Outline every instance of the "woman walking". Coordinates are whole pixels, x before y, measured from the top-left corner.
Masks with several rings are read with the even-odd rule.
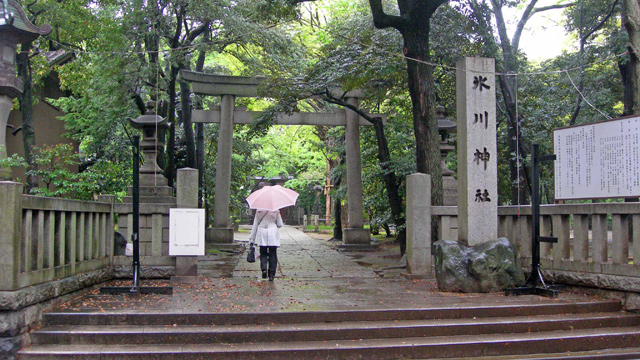
[[[277,249],[280,245],[279,228],[283,226],[283,222],[279,209],[290,206],[294,206],[298,196],[298,193],[290,189],[285,188],[279,185],[272,186],[263,186],[248,196],[246,200],[250,208],[257,210],[254,220],[250,238],[251,244],[257,244],[260,248],[260,262],[263,280],[268,277],[270,281],[273,281],[278,263],[277,254]]]
[[[272,211],[258,210],[255,216],[252,229],[250,236],[250,243],[259,246],[260,256],[260,263],[263,279],[269,278],[269,281],[273,281],[275,276],[278,263],[277,254],[277,249],[280,245],[279,228],[283,226],[283,222],[279,210]]]

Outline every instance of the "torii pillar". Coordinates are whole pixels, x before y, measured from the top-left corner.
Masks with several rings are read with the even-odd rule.
[[[253,112],[234,107],[235,96],[258,97],[258,88],[265,80],[258,78],[212,75],[182,70],[182,77],[192,84],[194,94],[221,96],[221,105],[219,109],[203,110],[193,110],[192,123],[220,123],[216,169],[216,176],[214,210],[214,226],[209,231],[209,239],[215,243],[231,243],[233,239],[233,230],[229,221],[231,166],[233,131],[234,124],[249,124],[262,113]],[[346,126],[346,155],[348,198],[348,228],[344,229],[343,238],[345,245],[370,245],[369,231],[364,228],[359,134],[359,126],[371,125],[352,110],[343,110],[333,113],[298,113],[279,117],[277,123],[283,125],[311,125]],[[358,92],[347,94],[349,103],[357,104]],[[384,119],[383,115],[374,114]]]
[[[346,111],[345,116],[346,166],[347,188],[348,192],[347,196],[348,204],[348,228],[343,229],[343,240],[345,245],[358,244],[370,244],[370,235],[369,230],[364,229],[363,204],[361,167],[360,144],[359,119],[359,115],[353,111]],[[358,100],[354,98],[349,98],[348,103],[356,105]]]
[[[230,201],[230,193],[231,171],[234,117],[235,99],[235,95],[221,95],[220,118],[220,124],[218,138],[216,169],[215,194],[214,207],[214,223],[211,231],[211,237],[215,243],[233,243],[234,230],[230,223],[229,211]]]

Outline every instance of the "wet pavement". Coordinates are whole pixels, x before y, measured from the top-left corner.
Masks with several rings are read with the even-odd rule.
[[[502,293],[484,294],[466,294],[437,292],[435,279],[419,280],[409,280],[402,277],[401,260],[396,247],[381,246],[377,251],[365,252],[340,252],[337,247],[338,243],[329,240],[330,235],[309,235],[290,227],[284,227],[280,230],[282,246],[278,249],[280,265],[274,281],[262,280],[258,262],[249,264],[245,259],[246,252],[214,251],[199,260],[199,271],[202,276],[201,281],[191,284],[173,284],[173,295],[100,295],[98,287],[88,295],[78,297],[52,311],[87,312],[219,313],[238,312],[307,311],[385,309],[413,309],[447,307],[472,307],[484,305],[549,303],[602,300],[573,293],[561,293],[558,299],[549,299],[537,296],[506,297]],[[235,240],[240,243],[248,243],[249,232],[245,230],[235,233]],[[148,281],[143,281],[143,286],[170,286],[169,281]],[[104,285],[127,285],[131,281],[114,281]]]

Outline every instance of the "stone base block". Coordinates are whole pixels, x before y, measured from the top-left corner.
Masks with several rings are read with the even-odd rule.
[[[523,271],[517,259],[517,253],[508,239],[504,238],[498,239],[471,247],[449,240],[441,240],[434,243],[435,272],[439,291],[471,293],[481,293],[501,291],[519,286],[524,283],[525,279]]]
[[[182,277],[197,276],[198,274],[197,266],[198,256],[176,256],[176,268],[175,273],[177,277]]]
[[[343,240],[345,245],[356,244],[371,244],[371,237],[370,233],[368,229],[356,228],[347,228],[343,230]]]
[[[206,228],[205,239],[205,243],[224,244],[229,244],[233,243],[234,235],[234,228]]]
[[[142,170],[140,176],[140,187],[167,187],[168,183],[167,179],[161,174],[146,173]]]

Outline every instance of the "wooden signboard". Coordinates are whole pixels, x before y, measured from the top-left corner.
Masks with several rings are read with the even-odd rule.
[[[640,116],[634,116],[583,125],[554,129],[554,151],[557,157],[555,164],[555,200],[563,200],[636,197],[640,196]]]

